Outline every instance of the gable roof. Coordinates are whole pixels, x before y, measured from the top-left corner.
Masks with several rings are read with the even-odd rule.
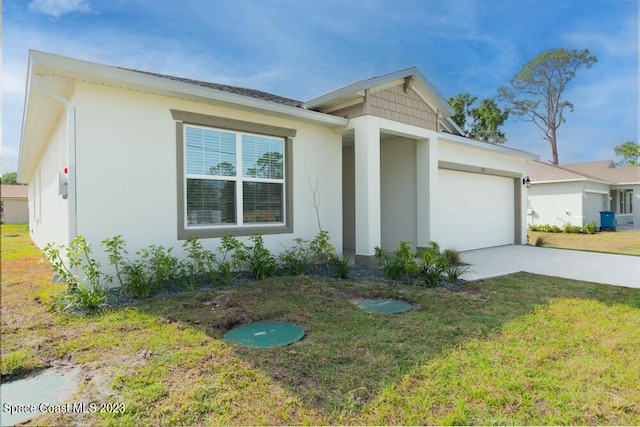
[[[0,197],[3,199],[11,198],[22,199],[28,199],[28,186],[24,185],[8,185],[4,184],[0,186]]]
[[[557,166],[535,160],[528,163],[527,172],[532,184],[559,181],[580,181],[587,180],[585,176],[569,171]]]
[[[563,168],[588,176],[609,181],[618,184],[640,183],[640,166],[618,167],[615,167],[614,161],[609,160],[605,161],[591,162],[565,165],[562,165]]]
[[[410,85],[414,88],[424,97],[426,102],[433,108],[447,118],[455,113],[447,101],[438,91],[435,87],[416,67],[406,69],[365,80],[360,80],[337,89],[331,91],[307,101],[303,104],[305,108],[317,110],[323,110],[358,99],[364,96],[364,91],[372,88],[389,84],[404,79],[410,78]]]
[[[616,168],[613,161],[608,160],[562,165],[556,166],[537,161],[529,162],[527,172],[533,184],[537,183],[585,180],[598,181],[616,185],[627,184],[640,184],[640,166]]]
[[[74,82],[79,81],[187,100],[203,103],[217,105],[274,116],[304,121],[335,128],[347,126],[349,120],[339,117],[304,109],[301,102],[256,90],[217,84],[94,63],[32,50],[29,53],[28,75],[23,117],[21,145],[18,163],[18,182],[25,182],[29,180],[38,161],[54,122],[64,109],[70,107],[69,98]]]

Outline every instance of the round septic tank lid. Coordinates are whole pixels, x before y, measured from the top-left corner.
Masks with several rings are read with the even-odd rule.
[[[412,309],[412,306],[409,304],[401,301],[390,299],[363,299],[356,304],[361,308],[370,311],[378,312],[383,313],[394,314],[406,312]]]
[[[276,346],[282,346],[290,344],[300,340],[304,337],[306,331],[301,327],[290,323],[282,322],[258,322],[244,325],[229,331],[223,336],[225,340],[252,347],[265,348]]]

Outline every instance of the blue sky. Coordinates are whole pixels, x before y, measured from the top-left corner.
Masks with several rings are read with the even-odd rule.
[[[526,62],[548,48],[588,48],[600,61],[590,69],[580,70],[564,95],[576,107],[559,130],[559,154],[561,164],[615,158],[613,148],[627,140],[638,142],[638,0],[223,0],[5,0],[3,4],[2,123],[2,172],[16,171],[20,139],[28,52],[29,48],[89,61],[257,89],[303,101],[352,82],[414,66],[418,67],[446,98],[465,91],[481,98],[495,96],[497,87],[506,84]],[[551,159],[551,150],[534,125],[510,119],[505,128],[509,146],[541,155],[542,162]]]

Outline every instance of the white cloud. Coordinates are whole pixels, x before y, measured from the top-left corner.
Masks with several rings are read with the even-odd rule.
[[[69,13],[76,12],[89,12],[90,8],[88,0],[32,0],[29,6],[30,10],[52,16],[56,18]]]

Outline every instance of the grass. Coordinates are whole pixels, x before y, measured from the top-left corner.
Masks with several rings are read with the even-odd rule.
[[[600,232],[592,235],[567,233],[552,233],[528,231],[528,236],[529,242],[533,243],[541,236],[544,240],[544,246],[547,247],[580,250],[609,253],[640,256],[640,233],[631,231],[615,232]]]
[[[247,285],[152,298],[129,307],[107,310],[91,316],[67,316],[47,311],[46,301],[55,291],[50,283],[51,270],[34,247],[21,256],[2,260],[2,379],[11,379],[61,360],[84,367],[81,388],[72,401],[121,402],[127,406],[124,414],[46,414],[36,419],[36,424],[131,425],[306,424],[640,424],[640,372],[634,368],[640,348],[640,290],[526,274],[519,274],[469,283],[451,290],[387,284],[383,282],[324,281],[307,277],[275,278]],[[287,347],[259,350],[228,344],[221,339],[224,333],[237,325],[260,320],[292,321],[308,331],[304,340]],[[351,300],[376,297],[395,298],[412,303],[415,309],[400,316],[365,312],[354,305]],[[3,250],[29,245],[27,236],[3,239]]]

